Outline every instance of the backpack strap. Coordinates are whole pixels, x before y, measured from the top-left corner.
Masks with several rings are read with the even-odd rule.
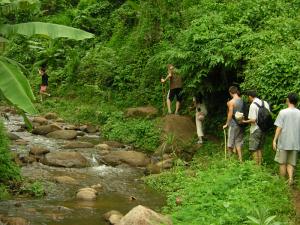
[[[264,106],[264,102],[262,106],[261,106],[256,102],[254,102],[255,105],[259,108],[265,107]]]

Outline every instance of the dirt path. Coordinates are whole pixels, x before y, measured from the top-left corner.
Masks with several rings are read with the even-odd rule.
[[[300,225],[300,192],[298,188],[295,188],[292,190],[294,203],[296,211],[296,215],[295,224]]]

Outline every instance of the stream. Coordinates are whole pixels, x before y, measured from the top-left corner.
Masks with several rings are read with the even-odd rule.
[[[124,214],[137,205],[142,205],[150,208],[156,211],[160,211],[165,202],[164,196],[146,186],[141,179],[143,176],[143,168],[134,168],[123,164],[115,167],[99,164],[97,159],[99,150],[92,148],[73,149],[71,150],[79,152],[89,161],[90,167],[84,168],[69,168],[48,166],[38,162],[26,165],[21,168],[22,176],[29,180],[33,181],[37,180],[43,183],[47,194],[41,198],[35,198],[18,196],[8,200],[0,201],[0,214],[7,216],[27,218],[31,225],[98,225],[107,224],[103,218],[103,214],[111,210],[117,210]],[[69,141],[48,138],[44,136],[34,135],[26,131],[20,132],[16,132],[23,123],[23,119],[17,115],[9,115],[9,121],[4,121],[7,130],[17,135],[28,143],[25,145],[21,145],[11,140],[11,151],[21,155],[28,155],[31,146],[39,146],[46,147],[50,152],[57,151],[70,151],[61,147]],[[76,193],[81,188],[88,187],[99,184],[102,186],[95,201],[84,201],[76,199]],[[90,142],[94,144],[98,144],[102,141],[99,134],[89,134],[85,133],[81,140]],[[72,184],[57,183],[53,178],[57,176],[68,176],[76,180],[76,183]]]

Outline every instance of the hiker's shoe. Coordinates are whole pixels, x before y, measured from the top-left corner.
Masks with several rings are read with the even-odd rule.
[[[197,143],[198,144],[202,145],[203,143],[203,141],[202,140],[198,140]]]

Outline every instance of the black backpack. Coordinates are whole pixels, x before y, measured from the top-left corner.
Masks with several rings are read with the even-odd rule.
[[[269,129],[273,127],[273,121],[271,113],[265,106],[264,103],[263,99],[261,107],[258,103],[254,102],[257,106],[259,108],[258,112],[257,121],[256,121],[259,128],[264,132],[268,131]]]

